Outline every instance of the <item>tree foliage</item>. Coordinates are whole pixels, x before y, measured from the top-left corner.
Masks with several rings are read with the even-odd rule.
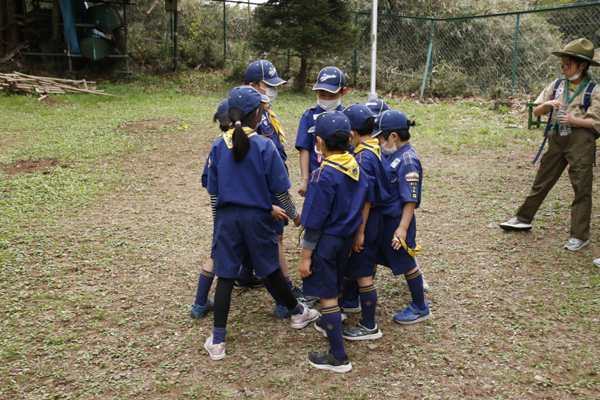
[[[308,62],[319,57],[337,55],[343,55],[354,49],[358,35],[358,31],[354,24],[354,13],[349,6],[349,2],[344,0],[269,0],[268,2],[256,8],[254,12],[255,21],[258,26],[254,33],[251,45],[260,52],[266,52],[286,49],[290,51],[301,60],[300,70],[297,82],[297,88],[303,89],[306,82],[307,68]]]

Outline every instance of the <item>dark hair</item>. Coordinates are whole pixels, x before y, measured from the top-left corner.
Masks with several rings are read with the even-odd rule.
[[[410,140],[410,133],[408,129],[397,129],[395,130],[391,130],[381,131],[383,132],[379,135],[382,135],[386,141],[388,140],[391,134],[395,132],[401,141],[406,141]],[[407,120],[407,124],[409,127],[417,125],[415,121],[414,121]]]
[[[326,146],[329,151],[346,151],[348,150],[350,135],[345,131],[337,131],[332,135],[339,139],[345,140],[342,142],[323,139]]]
[[[580,58],[571,56],[567,56],[571,59],[570,60],[576,63],[578,67],[584,62],[587,62],[587,66],[582,71],[584,75],[587,74],[590,64],[589,62]]]
[[[246,155],[250,149],[250,140],[240,124],[236,125],[232,135],[234,160],[239,163]],[[240,109],[235,107],[229,109],[229,118],[234,124],[239,121],[244,124],[252,126],[256,125],[256,118],[261,118],[264,112],[264,108],[262,102],[258,107],[250,112],[242,119],[241,115],[243,111]],[[258,114],[255,113],[258,109]]]
[[[260,82],[262,81],[258,80],[245,80],[244,83],[244,85],[250,85],[250,83],[254,84],[255,86],[260,87]]]
[[[365,122],[365,128],[357,130],[355,130],[358,134],[359,136],[363,136],[372,135],[375,117],[369,117]]]
[[[222,121],[220,121],[218,117],[218,113],[215,113],[214,117],[213,118],[213,122],[219,122],[219,126],[221,130],[221,131],[226,132],[230,129],[229,126],[229,124],[225,125],[224,125]]]

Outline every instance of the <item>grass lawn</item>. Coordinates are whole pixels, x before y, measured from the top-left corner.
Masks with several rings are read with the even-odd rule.
[[[117,96],[65,95],[38,101],[33,97],[0,95],[0,344],[0,399],[213,399],[229,398],[366,399],[370,398],[437,399],[600,399],[600,271],[591,261],[599,256],[599,207],[593,206],[591,245],[576,253],[562,249],[569,236],[572,190],[565,172],[542,206],[530,233],[505,233],[497,225],[512,216],[529,189],[537,168],[530,164],[541,142],[541,130],[527,130],[524,103],[494,111],[488,101],[479,99],[421,102],[404,98],[385,99],[389,105],[417,120],[411,141],[424,166],[423,201],[417,212],[420,266],[432,289],[427,295],[435,318],[409,328],[393,323],[392,316],[406,307],[411,298],[404,280],[380,267],[375,280],[379,298],[377,319],[384,337],[374,342],[345,342],[354,370],[342,376],[310,368],[306,355],[326,349],[327,340],[311,326],[297,332],[273,316],[274,303],[264,289],[234,292],[228,326],[226,359],[212,363],[202,346],[212,327],[212,315],[197,322],[187,316],[195,295],[199,270],[211,251],[212,226],[209,199],[200,182],[203,163],[219,127],[211,119],[227,90],[215,75],[196,78],[191,89],[170,81],[150,80],[129,84],[105,84],[100,88]],[[294,199],[300,208],[298,152],[293,148],[300,114],[317,101],[314,95],[301,96],[282,89],[274,105],[286,131]],[[300,253],[297,228],[287,227],[283,241],[294,281],[300,286],[297,270]],[[344,105],[367,100],[361,92],[344,96]],[[355,323],[360,316],[351,314],[349,323]]]

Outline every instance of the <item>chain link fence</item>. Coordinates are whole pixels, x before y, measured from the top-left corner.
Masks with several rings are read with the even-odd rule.
[[[540,92],[543,87],[561,74],[559,69],[560,59],[551,55],[551,51],[560,50],[569,42],[580,37],[585,37],[592,41],[597,48],[600,44],[600,3],[584,5],[483,16],[437,19],[409,17],[393,15],[378,15],[377,62],[377,77],[378,87],[387,91],[420,93],[423,88],[425,95],[442,96],[453,96],[475,94],[503,97],[513,94],[528,94]],[[355,23],[361,27],[361,34],[353,59],[342,65],[356,87],[368,87],[370,78],[371,18],[370,13],[358,13]]]

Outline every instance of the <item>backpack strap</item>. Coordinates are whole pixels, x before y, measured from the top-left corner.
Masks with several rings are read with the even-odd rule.
[[[551,127],[551,122],[554,109],[551,109],[547,122],[544,134],[544,138],[539,150],[537,154],[532,163],[532,165],[536,165],[535,164],[539,158],[542,152],[547,140],[549,131]],[[560,78],[555,81],[555,82],[553,90],[552,98],[555,99],[557,98],[557,91],[559,87],[563,80],[564,79]]]
[[[553,90],[552,99],[556,99],[557,98],[556,93],[559,87],[563,80],[563,78],[560,78],[556,80],[555,83]]]
[[[591,99],[593,91],[596,89],[597,85],[594,81],[590,81],[584,93],[583,102],[578,108],[583,109],[584,113],[586,113],[591,104]]]

